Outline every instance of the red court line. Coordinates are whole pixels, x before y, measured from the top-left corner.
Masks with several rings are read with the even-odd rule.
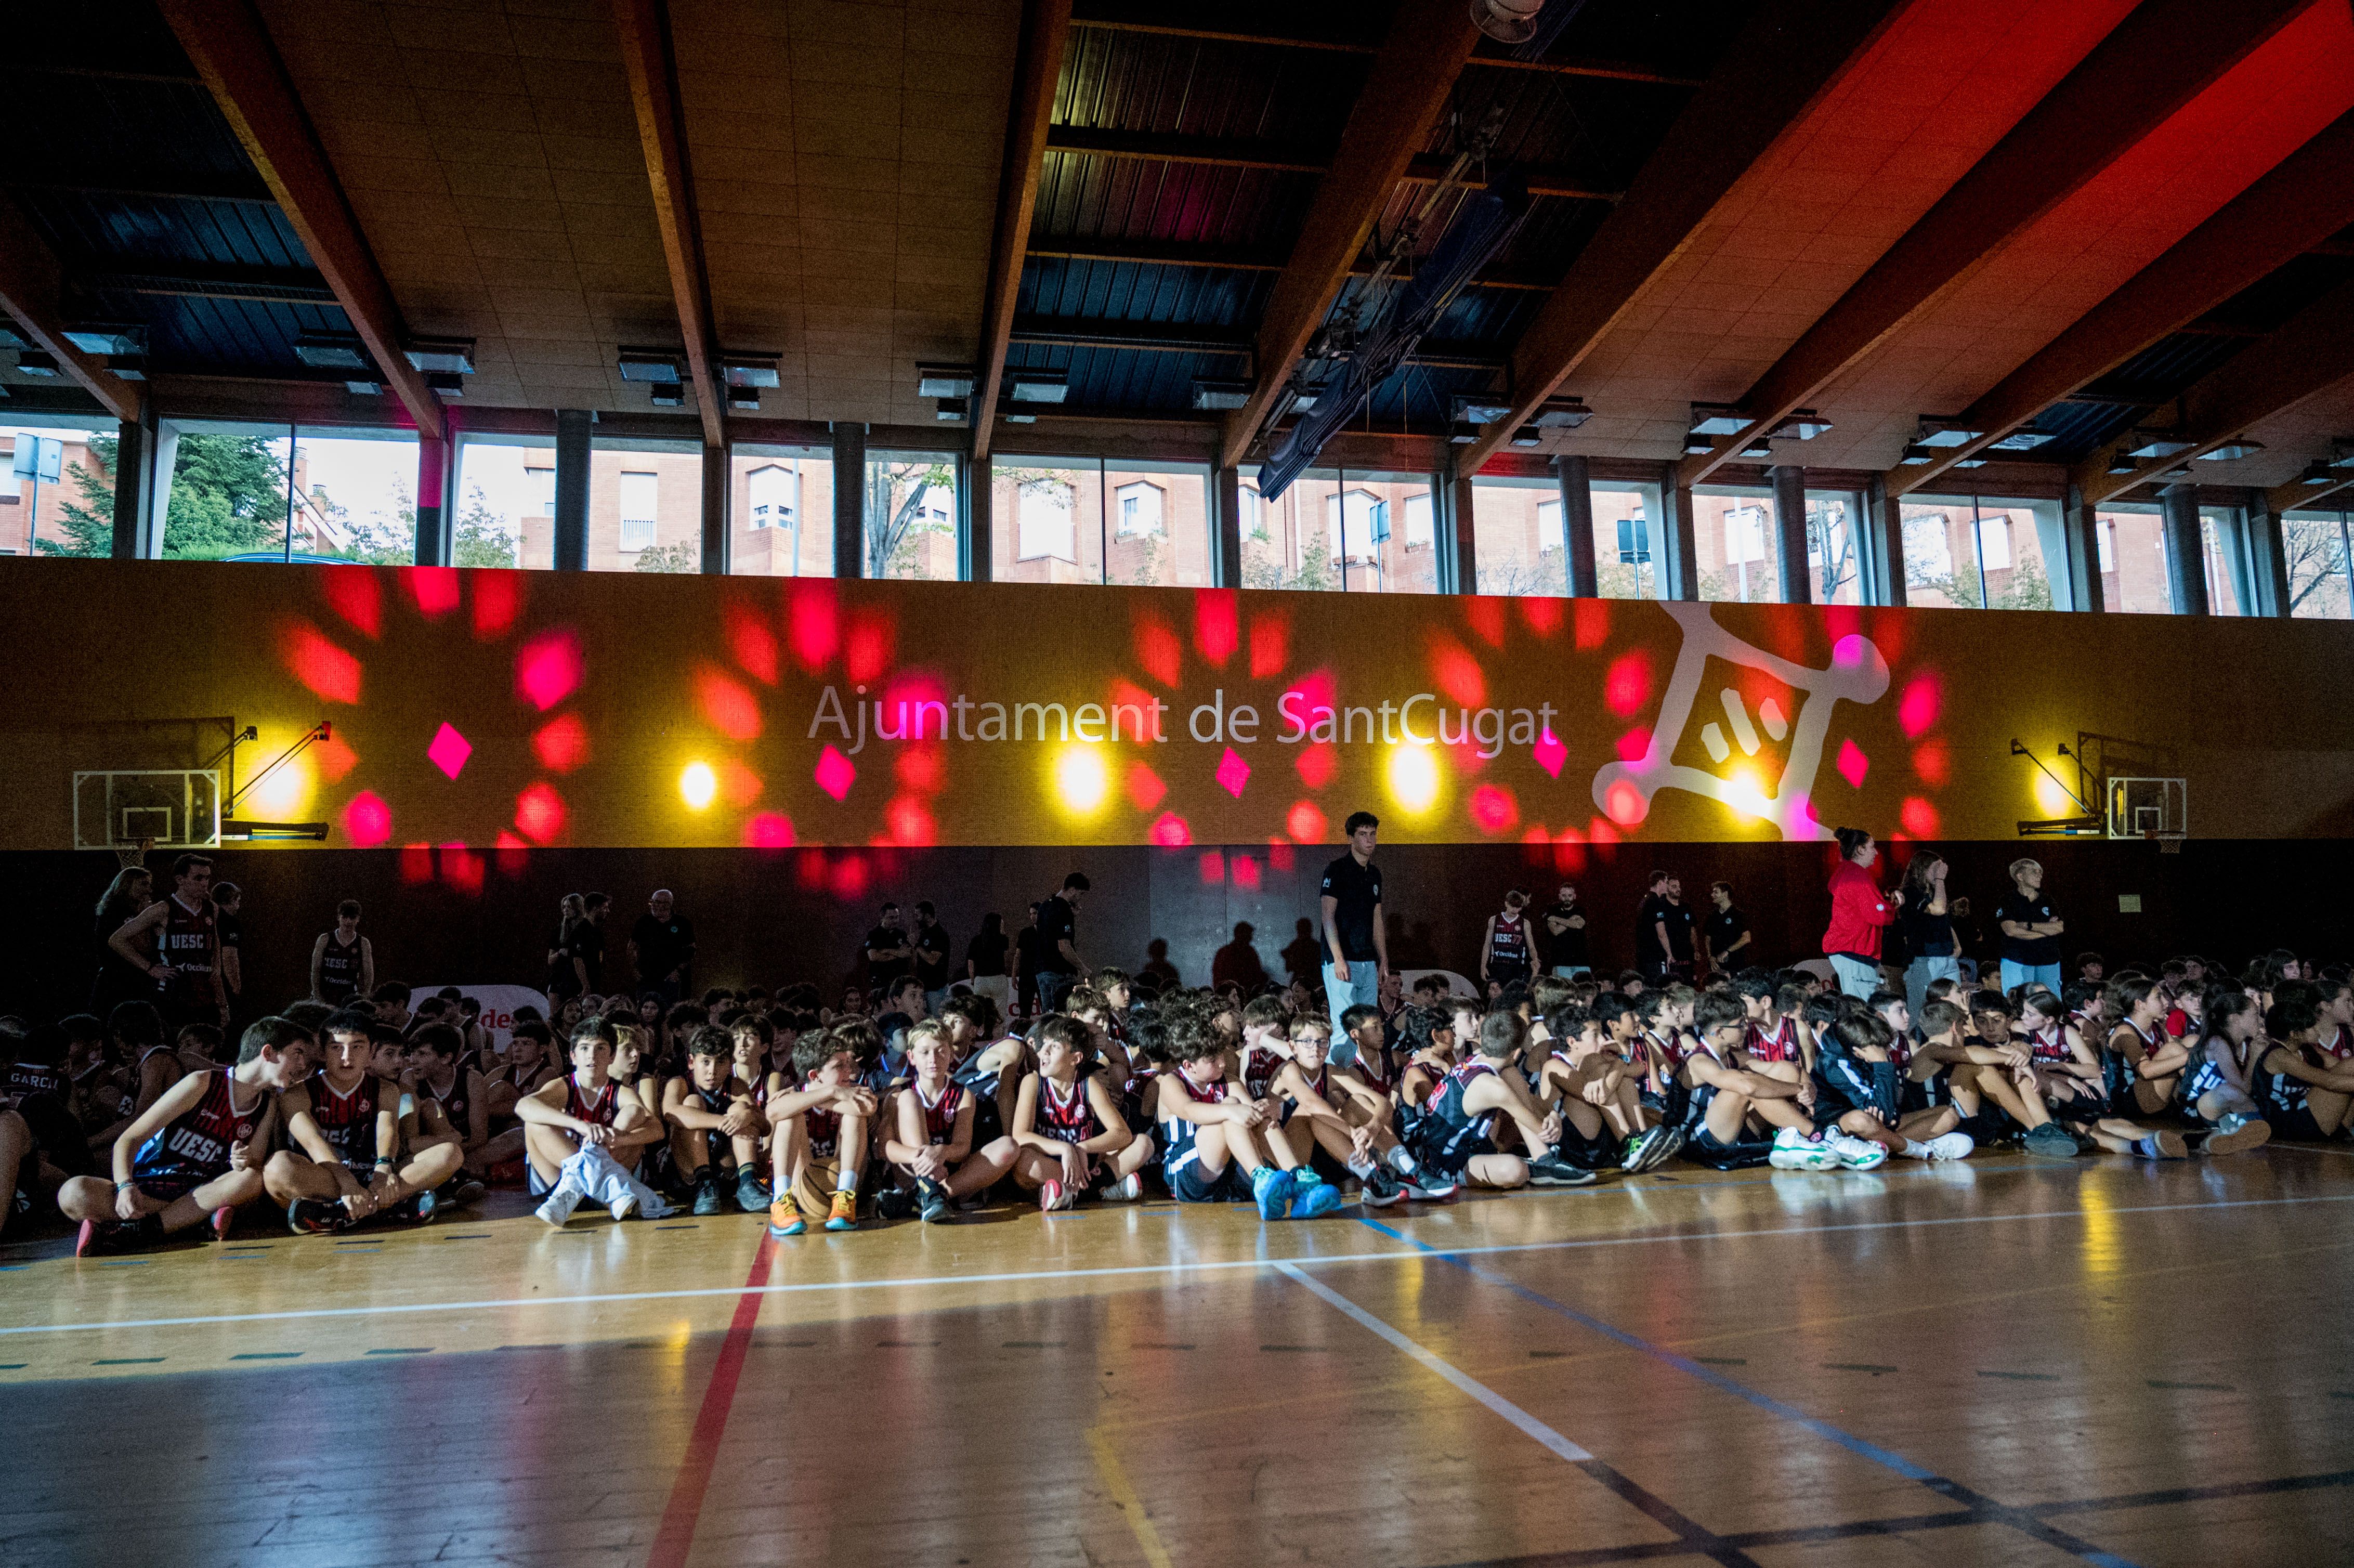
[[[764,1232],[730,1325],[716,1359],[647,1562],[649,1568],[683,1568],[692,1546],[700,1512],[750,1344],[753,1329],[766,1296],[758,1289],[767,1280],[776,1244]]]

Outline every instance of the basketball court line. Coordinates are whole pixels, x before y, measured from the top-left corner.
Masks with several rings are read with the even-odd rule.
[[[938,1275],[749,1286],[752,1294],[786,1295],[1265,1270],[1287,1261],[1311,1267],[1359,1263],[1395,1263],[1425,1255],[1451,1258],[1517,1253],[1853,1234],[1946,1225],[2001,1224],[2354,1202],[2354,1192],[2307,1196],[1908,1219],[1733,1231],[1656,1233],[1556,1241],[1440,1247],[1398,1235],[1413,1250],[1304,1255],[1288,1259],[1253,1257],[985,1274]],[[18,1336],[545,1307],[693,1299],[743,1295],[748,1287],[724,1287],[421,1302],[133,1319],[107,1319],[0,1327],[0,1339]]]
[[[2137,1568],[2130,1560],[2100,1548],[2052,1525],[2026,1510],[2005,1504],[1741,1383],[1723,1372],[1616,1327],[1497,1272],[1433,1249],[1433,1255],[1455,1268],[1752,1404],[1966,1507],[1986,1522],[2004,1524],[2045,1544],[2063,1550],[2095,1568]],[[1359,1223],[1413,1245],[1423,1245],[1369,1218]]]
[[[1313,1278],[1289,1262],[1274,1264],[1275,1270],[1305,1288],[1592,1478],[1677,1536],[1678,1553],[1702,1556],[1731,1568],[1761,1568],[1756,1560],[1690,1518],[1541,1420],[1331,1287]]]
[[[764,1298],[755,1289],[769,1272],[776,1241],[763,1233],[726,1335],[722,1343],[647,1559],[648,1568],[683,1568],[692,1546],[701,1510]]]

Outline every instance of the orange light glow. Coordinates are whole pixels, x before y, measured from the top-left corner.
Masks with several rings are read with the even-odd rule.
[[[1155,770],[1144,762],[1137,761],[1129,764],[1126,775],[1126,792],[1131,804],[1140,811],[1149,811],[1157,808],[1167,794],[1167,786]]]
[[[760,617],[742,603],[728,604],[723,614],[723,628],[730,651],[740,668],[764,684],[774,685],[779,675],[779,645],[775,633]]]
[[[1134,643],[1140,662],[1147,674],[1163,687],[1176,687],[1182,679],[1183,653],[1182,646],[1172,629],[1157,619],[1140,618],[1134,635]]]
[[[518,796],[514,821],[516,830],[534,843],[544,845],[553,842],[563,834],[568,819],[568,809],[560,793],[551,784],[542,781],[529,786]]]
[[[720,796],[727,804],[737,810],[748,808],[762,794],[765,787],[763,779],[742,761],[729,758],[718,768]]]
[[[695,688],[697,702],[706,720],[724,736],[738,742],[755,740],[762,732],[763,721],[758,698],[744,685],[716,669],[706,667],[695,673]]]
[[[1387,781],[1391,798],[1407,813],[1418,815],[1428,810],[1437,798],[1440,779],[1434,747],[1402,746],[1391,748],[1387,768]]]
[[[290,620],[280,626],[279,651],[282,663],[307,689],[325,700],[349,705],[359,703],[362,688],[362,668],[360,661],[306,621]]]
[[[1326,814],[1312,801],[1303,800],[1295,803],[1287,815],[1287,830],[1294,840],[1301,843],[1323,842],[1330,829]]]

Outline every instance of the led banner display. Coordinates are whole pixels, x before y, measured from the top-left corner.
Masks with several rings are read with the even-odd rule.
[[[1725,605],[371,568],[44,561],[0,567],[16,673],[0,715],[27,768],[4,831],[10,848],[69,844],[72,770],[212,765],[163,751],[200,717],[257,726],[223,780],[236,819],[327,822],[334,845],[425,848],[461,868],[482,854],[548,846],[1331,843],[1352,810],[1373,810],[1391,842],[1817,841],[1850,822],[1888,837],[2010,839],[2020,820],[2079,814],[2060,747],[2087,734],[2134,748],[2141,768],[2190,778],[2193,821],[2216,837],[2320,832],[2354,794],[2347,712],[2333,689],[2354,645],[2339,626],[2170,618]],[[323,718],[332,735],[250,784],[265,764]],[[2016,738],[2061,776],[2055,784],[2009,750]]]

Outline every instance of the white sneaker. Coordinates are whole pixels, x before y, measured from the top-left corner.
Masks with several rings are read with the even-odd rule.
[[[1809,1139],[1790,1128],[1783,1128],[1776,1133],[1768,1162],[1773,1168],[1783,1170],[1824,1171],[1839,1168],[1840,1158],[1822,1138]]]
[[[1955,1131],[1926,1140],[1927,1157],[1931,1161],[1946,1161],[1965,1160],[1974,1151],[1975,1143],[1970,1135],[1960,1131]]]
[[[1106,1190],[1106,1196],[1125,1201],[1140,1201],[1142,1194],[1141,1172],[1132,1172]]]
[[[537,1217],[552,1226],[563,1227],[586,1196],[572,1181],[567,1172],[550,1192],[544,1202],[535,1211]]]
[[[635,1193],[624,1187],[610,1203],[609,1211],[615,1223],[625,1221],[638,1211],[639,1201]]]
[[[1861,1171],[1874,1169],[1885,1162],[1888,1153],[1886,1147],[1874,1141],[1861,1139],[1834,1128],[1825,1130],[1821,1135],[1822,1141],[1831,1150],[1838,1164],[1848,1169]]]

